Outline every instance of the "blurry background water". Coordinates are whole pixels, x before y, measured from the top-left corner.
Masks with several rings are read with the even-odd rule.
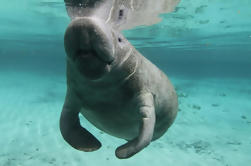
[[[63,0],[1,0],[0,5],[0,155],[0,166],[59,165],[67,165],[71,166],[88,164],[89,165],[126,165],[130,164],[141,165],[185,165],[189,166],[216,165],[231,166],[248,165],[251,161],[251,42],[251,0],[182,0],[174,12],[160,16],[164,19],[161,23],[148,27],[138,27],[132,30],[124,31],[124,34],[140,52],[167,73],[177,90],[180,104],[177,120],[164,137],[153,143],[142,152],[130,159],[121,161],[114,157],[114,149],[124,141],[110,136],[96,129],[82,118],[82,123],[88,127],[103,143],[103,148],[97,152],[89,153],[78,152],[67,145],[63,140],[58,129],[58,121],[64,98],[66,86],[65,79],[65,54],[63,46],[63,38],[65,30],[70,21],[66,13]]]

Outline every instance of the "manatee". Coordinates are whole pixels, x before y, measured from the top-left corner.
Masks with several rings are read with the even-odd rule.
[[[88,131],[85,127],[80,124],[79,114],[83,115],[87,120],[99,129],[113,136],[126,140],[125,144],[117,148],[115,152],[116,156],[121,159],[129,158],[147,146],[153,141],[161,137],[173,123],[176,117],[178,104],[175,90],[168,78],[160,69],[139,53],[121,33],[117,25],[108,22],[106,17],[103,17],[96,14],[96,7],[92,10],[90,6],[90,13],[73,18],[66,30],[64,38],[64,45],[66,53],[67,74],[67,90],[64,104],[60,119],[60,128],[63,138],[74,148],[85,152],[94,151],[101,147],[100,141]],[[102,10],[106,10],[105,5],[110,6],[102,2],[105,4],[89,4],[99,8],[103,6]]]

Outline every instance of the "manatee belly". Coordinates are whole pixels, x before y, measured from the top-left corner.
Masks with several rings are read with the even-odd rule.
[[[138,136],[138,133],[141,121],[136,109],[131,109],[125,110],[127,109],[114,109],[106,110],[104,106],[102,110],[91,110],[83,108],[81,110],[81,114],[91,123],[96,127],[101,130],[111,135],[128,140],[130,140]]]

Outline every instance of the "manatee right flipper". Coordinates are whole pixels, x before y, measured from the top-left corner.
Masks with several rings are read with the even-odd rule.
[[[67,142],[75,149],[87,152],[94,151],[100,148],[101,147],[101,143],[88,131],[80,125],[79,117],[78,116],[80,108],[76,108],[76,104],[71,103],[71,105],[66,96],[66,100],[61,114],[60,121],[60,127],[61,133],[66,142]]]

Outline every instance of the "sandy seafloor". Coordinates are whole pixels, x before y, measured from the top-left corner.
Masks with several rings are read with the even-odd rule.
[[[60,75],[44,73],[17,71],[1,71],[0,92],[0,130],[1,134],[0,139],[0,166],[85,166],[83,165],[94,166],[106,165],[113,166],[126,166],[131,165],[142,166],[246,166],[251,163],[251,101],[251,79],[237,78],[206,78],[172,77],[170,78],[176,87],[180,101],[179,112],[176,121],[166,134],[160,139],[152,143],[145,149],[130,159],[124,160],[117,159],[114,154],[115,148],[125,142],[124,141],[108,135],[100,131],[81,118],[83,124],[101,141],[103,145],[101,149],[95,152],[87,153],[78,151],[70,147],[63,139],[60,134],[58,123],[59,118],[64,99],[66,86],[64,75]]]

